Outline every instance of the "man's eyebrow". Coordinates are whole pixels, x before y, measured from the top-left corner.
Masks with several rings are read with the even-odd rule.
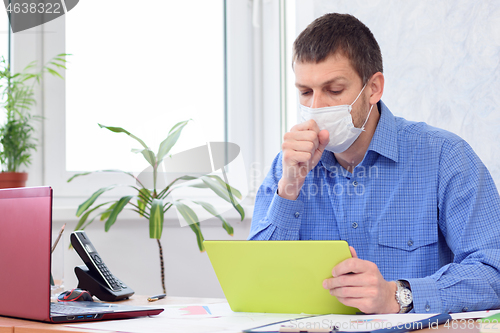
[[[327,81],[322,83],[321,86],[325,86],[329,85],[338,81],[343,81],[348,80],[343,76],[338,76],[336,77],[331,79]],[[297,82],[296,81],[295,86],[298,88],[309,88],[309,86],[301,84]]]

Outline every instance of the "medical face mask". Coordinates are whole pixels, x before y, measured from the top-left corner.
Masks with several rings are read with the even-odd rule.
[[[360,128],[356,128],[353,123],[351,115],[352,107],[363,91],[366,86],[366,84],[351,105],[341,105],[319,108],[310,108],[299,103],[300,120],[303,122],[313,118],[321,130],[327,129],[329,133],[329,142],[325,149],[337,153],[343,152],[349,148],[364,130],[364,128],[371,112],[373,105],[371,107],[364,123]]]

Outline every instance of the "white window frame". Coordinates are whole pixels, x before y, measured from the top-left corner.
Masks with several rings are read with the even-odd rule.
[[[226,1],[227,39],[227,71],[228,141],[236,143],[240,146],[247,170],[250,194],[246,204],[246,215],[250,219],[253,208],[253,200],[255,193],[266,174],[272,161],[281,147],[280,71],[279,44],[279,0],[244,0],[242,1]],[[66,171],[65,81],[46,74],[43,83],[36,92],[39,103],[33,111],[46,119],[37,126],[39,137],[39,147],[28,170],[29,174],[28,186],[51,185],[54,190],[55,218],[73,219],[77,205],[98,189],[109,184],[129,182],[129,177],[119,174],[93,174],[67,184],[67,181],[74,173]],[[65,15],[59,18],[34,28],[13,35],[15,69],[19,69],[35,59],[41,64],[56,54],[65,52]],[[115,190],[109,193],[110,198],[118,198],[121,193]]]

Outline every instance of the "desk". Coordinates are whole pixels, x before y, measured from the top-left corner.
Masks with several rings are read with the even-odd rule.
[[[66,327],[65,324],[56,324],[42,323],[33,321],[0,317],[0,333],[35,333],[62,332],[85,333],[116,333],[112,331],[101,331],[73,328],[75,327]],[[212,304],[225,302],[225,299],[215,298],[170,297],[154,302],[155,305],[191,304]],[[460,329],[447,328],[442,325],[436,329],[427,329],[420,331],[425,333],[436,332],[465,332],[474,333],[479,332],[479,327],[476,323],[475,328],[471,329],[470,328]],[[131,299],[119,302],[123,304],[138,305],[152,305],[147,300],[147,296],[139,296],[135,295]]]
[[[0,317],[0,333],[43,333],[54,332],[93,333],[100,332],[104,333],[107,331],[101,331],[81,329],[70,327],[64,327],[68,324],[57,324],[43,323],[34,321],[8,318],[4,317]],[[158,305],[181,304],[191,304],[198,303],[209,304],[225,302],[225,299],[217,298],[203,298],[181,297],[175,297],[169,296],[164,299],[151,303],[147,301],[147,296],[139,296],[135,295],[130,299],[118,302],[116,303],[135,305]]]

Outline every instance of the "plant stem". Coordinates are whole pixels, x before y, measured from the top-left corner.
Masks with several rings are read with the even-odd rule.
[[[167,294],[165,286],[165,279],[164,264],[163,253],[161,244],[159,239],[157,239],[157,243],[158,243],[160,259],[161,269],[161,277],[163,293],[166,295]]]

